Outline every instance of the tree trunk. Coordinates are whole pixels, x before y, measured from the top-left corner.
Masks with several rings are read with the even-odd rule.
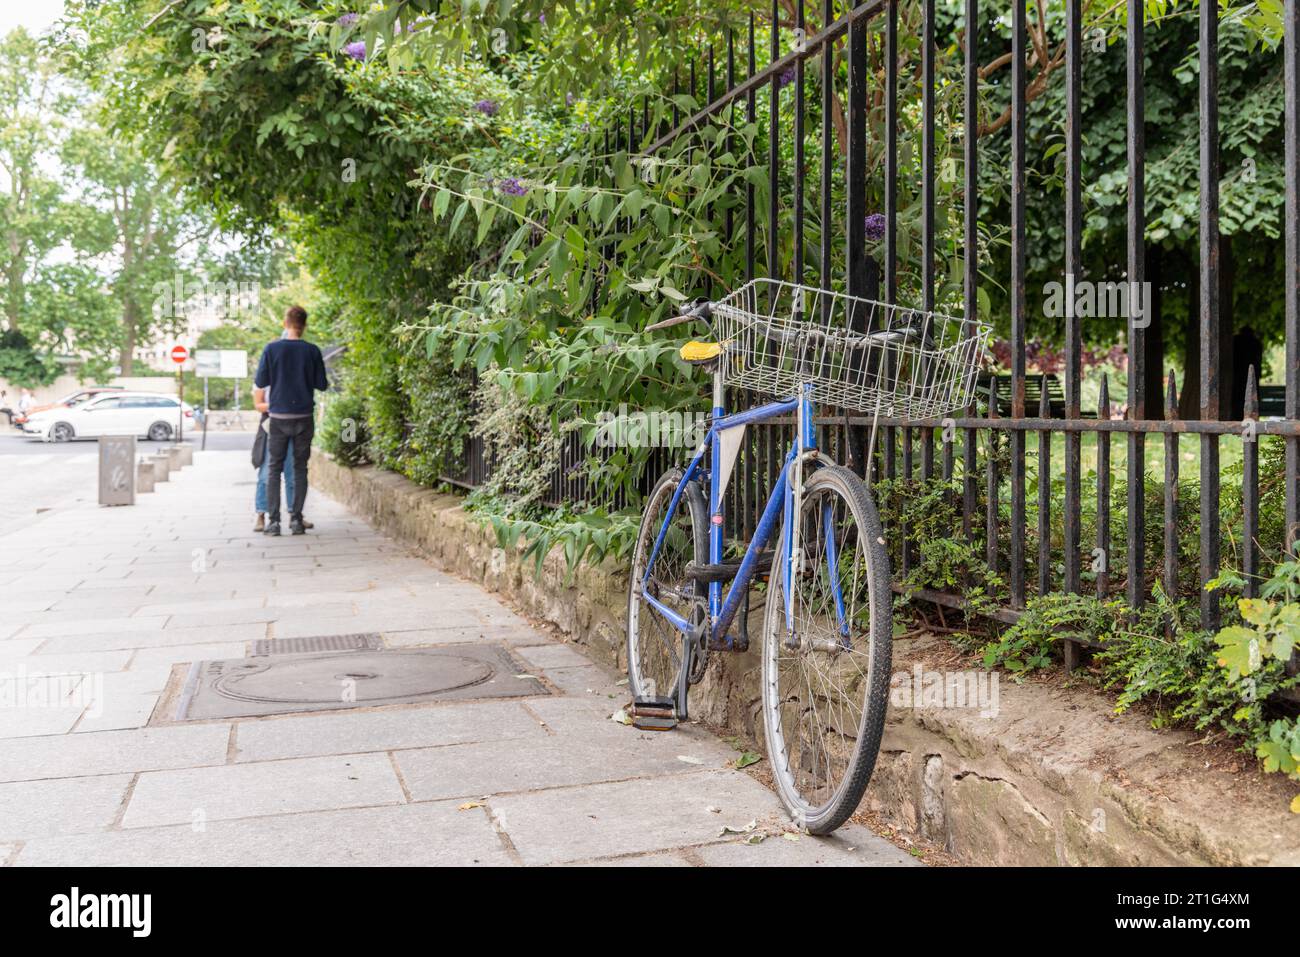
[[[138,313],[135,301],[128,284],[135,258],[135,248],[128,225],[129,197],[124,197],[122,203],[122,211],[118,218],[119,227],[122,243],[122,268],[120,276],[123,281],[121,287],[126,293],[123,297],[123,341],[119,364],[122,376],[129,376],[133,374],[134,352],[137,342],[138,328]]]
[[[133,301],[128,300],[124,305],[123,314],[124,337],[122,343],[119,363],[121,375],[125,377],[133,375],[134,350],[136,343],[136,332],[137,322],[136,307]]]
[[[1264,348],[1263,344],[1252,327],[1246,326],[1231,338],[1231,367],[1234,386],[1232,394],[1232,404],[1228,412],[1229,421],[1240,421],[1244,419],[1245,411],[1245,393],[1250,368],[1254,369],[1258,380],[1261,370]]]
[[[23,303],[25,298],[25,285],[23,275],[23,266],[26,260],[19,260],[7,278],[7,287],[5,299],[5,306],[6,328],[11,331],[17,331]]]

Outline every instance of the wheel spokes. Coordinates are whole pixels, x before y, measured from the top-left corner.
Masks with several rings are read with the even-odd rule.
[[[633,691],[646,695],[659,696],[671,694],[675,687],[684,652],[681,633],[642,597],[638,596],[630,666],[638,682]],[[695,585],[685,574],[687,564],[694,559],[694,532],[690,508],[683,500],[674,514],[644,586],[644,593],[681,615],[688,616],[693,602]],[[645,577],[646,563],[665,518],[675,487],[665,484],[648,507],[645,532],[638,546],[632,572],[637,582]]]
[[[868,568],[862,533],[846,500],[828,487],[805,496],[801,517],[802,556],[791,585],[797,652],[783,646],[772,654],[776,677],[776,707],[785,754],[781,758],[801,799],[812,809],[827,805],[838,792],[852,764],[862,724],[870,658],[870,638],[859,622],[869,598],[865,590]]]

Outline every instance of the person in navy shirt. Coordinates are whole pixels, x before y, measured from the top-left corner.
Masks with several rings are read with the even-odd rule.
[[[297,535],[306,533],[302,515],[308,487],[307,474],[314,429],[314,392],[329,388],[320,347],[303,339],[308,315],[300,305],[294,305],[287,310],[284,321],[285,336],[269,344],[263,349],[254,381],[256,388],[269,390],[269,428],[266,454],[269,462],[267,473],[268,517],[264,534],[280,536],[280,486],[288,449],[292,447],[293,498],[289,505],[291,533]]]

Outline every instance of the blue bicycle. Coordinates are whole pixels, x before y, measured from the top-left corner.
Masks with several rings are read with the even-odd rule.
[[[891,670],[892,610],[890,567],[882,525],[867,486],[855,472],[831,461],[817,448],[814,403],[915,418],[943,415],[968,403],[987,330],[944,317],[773,280],[754,280],[719,302],[700,302],[652,330],[695,320],[711,323],[712,341],[691,341],[680,349],[683,360],[713,373],[712,413],[706,437],[688,464],[662,475],[648,497],[633,553],[628,600],[627,653],[635,725],[665,729],[688,717],[688,689],[703,679],[711,652],[746,651],[750,586],[766,575],[760,693],[767,752],[778,791],[794,819],[810,833],[827,834],[854,814],[872,774],[884,726]],[[743,553],[724,536],[724,494],[749,426],[792,415],[796,421],[795,440]],[[728,413],[723,400],[726,385],[780,397],[759,407]]]

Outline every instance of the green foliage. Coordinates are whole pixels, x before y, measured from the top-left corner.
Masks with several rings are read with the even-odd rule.
[[[505,513],[501,500],[473,493],[468,502],[471,510],[490,523],[502,548],[512,551],[524,543],[523,559],[533,559],[535,574],[541,576],[546,558],[556,546],[560,547],[565,560],[566,574],[570,579],[581,564],[597,564],[607,558],[623,561],[629,558],[641,516],[635,509],[612,511],[597,507],[575,511],[567,507],[534,510],[531,516],[523,516],[513,507]]]
[[[1221,164],[1221,230],[1240,271],[1223,312],[1265,337],[1281,337],[1282,261],[1276,239],[1283,224],[1284,175],[1282,71],[1280,41],[1280,0],[1220,3],[1219,84]],[[1145,170],[1147,262],[1165,261],[1161,317],[1166,350],[1183,347],[1189,309],[1180,276],[1196,262],[1199,215],[1198,0],[1148,0],[1145,5]],[[1126,261],[1128,125],[1125,3],[1083,2],[1082,96],[1083,272],[1090,280],[1122,280]],[[1031,98],[1027,119],[1027,311],[1029,335],[1059,341],[1063,324],[1043,312],[1044,284],[1063,281],[1065,228],[1061,213],[1064,196],[1066,70],[1056,68]],[[1009,221],[1009,193],[996,173],[1010,166],[1011,141],[1003,130],[980,136],[981,220],[1002,225]],[[1000,335],[1009,328],[1010,257],[1002,253],[981,262]],[[1002,117],[1010,102],[1009,62],[986,74],[979,116]],[[986,6],[981,48],[1004,51],[1010,39],[1010,14]],[[1065,6],[1045,3],[1048,55],[1061,55]],[[1104,345],[1123,337],[1124,321],[1095,319],[1083,324],[1083,336]],[[937,70],[960,91],[961,46],[955,44],[948,56],[940,54]],[[953,22],[961,23],[961,3],[948,5]],[[996,228],[991,239],[999,246],[1007,241],[1007,232]],[[1030,87],[1035,87],[1039,65],[1030,64]],[[1038,19],[1031,4],[1028,20],[1032,30]],[[1241,281],[1248,268],[1253,282]]]
[[[212,228],[186,208],[184,196],[163,180],[157,165],[138,142],[108,133],[103,103],[87,104],[88,124],[72,131],[63,150],[67,163],[77,172],[87,204],[77,236],[83,261],[106,261],[113,265],[100,269],[99,285],[110,295],[115,307],[109,317],[118,361],[123,376],[134,374],[134,349],[184,329],[184,304],[170,298],[178,276],[196,271],[198,259],[194,249],[211,236]]]
[[[552,477],[560,466],[564,437],[546,411],[502,383],[508,381],[498,369],[487,369],[474,399],[477,410],[475,433],[483,438],[485,454],[495,463],[491,477],[467,499],[470,510],[491,524],[502,548],[513,549],[524,541],[523,557],[534,561],[535,574],[541,575],[546,557],[558,546],[562,550],[569,577],[584,563],[599,563],[607,557],[626,558],[634,541],[641,516],[635,508],[612,511],[595,502],[572,502],[559,507],[545,504]]]
[[[983,658],[986,668],[999,665],[1019,674],[1046,667],[1052,660],[1052,653],[1060,641],[1068,638],[1089,642],[1104,642],[1110,639],[1118,625],[1122,604],[1118,602],[1102,602],[1092,597],[1065,593],[1038,596],[1030,600],[1017,622],[984,648]]]
[[[0,375],[29,386],[50,380],[56,372],[55,353],[68,351],[70,329],[93,356],[116,317],[105,313],[103,290],[96,273],[80,264],[50,262],[50,255],[64,243],[80,244],[85,217],[91,212],[64,177],[60,162],[68,140],[69,118],[76,110],[68,79],[57,75],[56,64],[41,43],[20,28],[0,39],[0,160],[4,183],[0,188],[0,326],[8,335],[0,361]]]
[[[961,526],[961,488],[959,484],[938,479],[924,480],[900,478],[878,481],[872,488],[882,512],[894,517],[890,525],[901,533],[890,536],[894,554],[890,557],[895,568],[901,568],[902,548],[911,548],[913,561],[903,582],[902,603],[907,604],[922,589],[961,594],[967,603],[963,614],[968,625],[975,626],[982,617],[1007,600],[1006,582],[988,567],[982,542],[956,533]]]
[[[40,42],[19,28],[0,40],[0,114],[6,118],[0,129],[0,167],[5,171],[4,186],[0,191],[0,305],[5,329],[17,331],[28,310],[28,290],[35,266],[65,238],[61,184],[49,169],[57,153],[62,126],[58,118],[68,102],[59,92],[53,63],[40,48]]]
[[[412,349],[420,356],[404,356],[399,368],[399,388],[408,401],[410,417],[402,448],[401,470],[410,478],[425,485],[436,485],[446,471],[446,465],[460,455],[471,430],[470,403],[466,393],[466,381],[453,373],[445,356],[423,357],[423,350],[412,339]]]
[[[1281,772],[1292,778],[1300,779],[1300,722],[1290,722],[1279,720],[1270,724],[1268,738],[1257,745],[1256,754],[1261,760],[1266,771],[1273,772]]]
[[[1237,714],[1251,717],[1255,753],[1266,771],[1281,773],[1300,781],[1300,718],[1280,718],[1265,724],[1256,703],[1276,687],[1294,685],[1299,678],[1288,678],[1285,683],[1277,681],[1296,649],[1300,634],[1300,562],[1289,561],[1278,564],[1273,576],[1261,590],[1262,598],[1242,598],[1238,604],[1242,623],[1223,627],[1214,638],[1217,662],[1229,683],[1243,692],[1254,711],[1245,709]],[[1291,805],[1293,811],[1300,813],[1299,794]]]
[[[364,400],[358,395],[348,392],[330,396],[326,402],[316,440],[321,448],[342,464],[352,466],[367,464],[369,437],[366,426],[366,410]]]
[[[644,164],[622,151],[605,156],[592,144],[544,166],[534,158],[525,177],[503,175],[514,170],[495,151],[472,158],[473,163],[431,164],[425,168],[433,216],[478,243],[490,240],[490,272],[479,268],[463,277],[454,301],[434,307],[426,330],[432,349],[448,350],[457,368],[481,372],[496,366],[498,383],[591,441],[598,416],[624,402],[631,408],[673,412],[699,408],[700,384],[677,356],[677,339],[641,338],[637,333],[713,283],[728,289],[744,282],[743,247],[722,241],[718,218],[727,210],[739,214],[746,183],[759,189],[758,167],[750,164],[745,151],[757,138],[757,125],[709,127],[692,144],[683,139],[659,161]],[[602,500],[633,483],[648,459],[649,449],[625,449],[619,469],[593,469],[594,500]]]
[[[474,431],[484,439],[486,458],[494,462],[493,472],[480,490],[483,497],[502,501],[505,514],[529,514],[548,492],[551,478],[560,466],[563,437],[554,427],[545,407],[528,402],[526,398],[503,387],[501,376],[494,370],[489,369],[476,393],[477,414]]]
[[[79,376],[84,380],[103,381],[110,378],[119,359],[121,344],[121,307],[106,291],[104,278],[98,269],[82,261],[64,263],[46,263],[37,271],[38,281],[28,288],[28,321],[24,324],[31,329],[39,344],[38,350],[47,357],[56,354],[80,360]]]
[[[31,388],[51,382],[57,377],[59,369],[57,365],[33,351],[26,338],[16,330],[0,330],[0,378],[16,386]],[[11,401],[16,403],[16,397]]]
[[[433,221],[411,182],[422,162],[458,153],[500,131],[473,107],[477,99],[499,95],[506,82],[476,59],[440,72],[436,83],[423,74],[390,71],[383,58],[352,59],[341,48],[367,35],[363,28],[348,29],[335,22],[349,7],[288,0],[266,0],[253,16],[245,4],[173,3],[148,31],[142,27],[164,4],[120,2],[90,4],[73,0],[68,9],[86,35],[69,35],[66,56],[78,68],[92,73],[110,59],[114,66],[97,88],[112,112],[114,131],[142,142],[163,162],[164,172],[203,202],[218,224],[267,245],[286,244],[315,283],[299,293],[311,315],[308,337],[323,344],[347,344],[344,368],[349,390],[364,406],[367,457],[428,484],[436,481],[450,450],[457,448],[468,427],[468,387],[410,326],[427,315],[430,303],[448,296],[449,281],[477,257],[475,249]],[[256,361],[257,350],[277,333],[283,302],[270,301],[263,313],[237,319],[237,331],[212,337],[202,345],[223,345],[228,335]],[[215,262],[213,272],[231,278],[261,278],[259,261]]]

